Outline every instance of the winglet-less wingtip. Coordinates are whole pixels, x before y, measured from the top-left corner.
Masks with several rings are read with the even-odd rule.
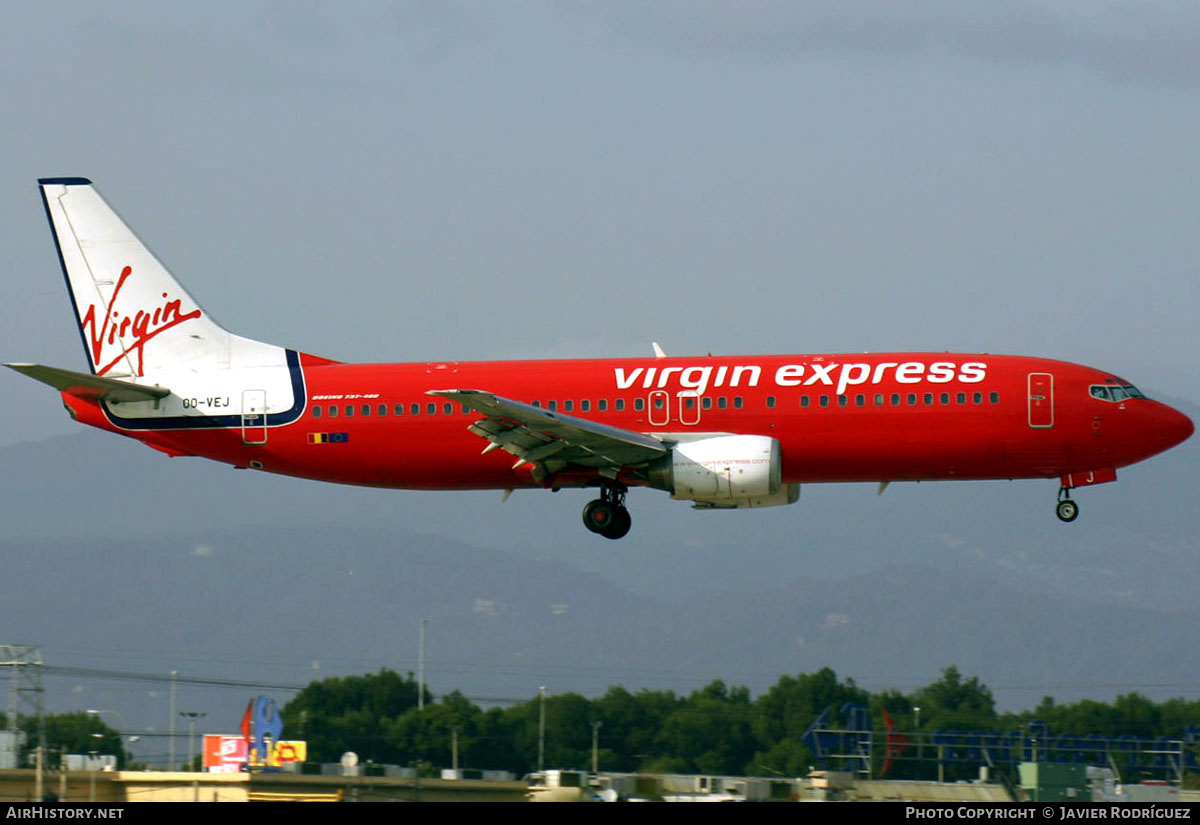
[[[79,397],[102,398],[109,401],[134,402],[141,401],[156,401],[170,395],[171,391],[166,387],[142,385],[127,381],[36,364],[22,363],[4,363],[11,369],[61,391]]]

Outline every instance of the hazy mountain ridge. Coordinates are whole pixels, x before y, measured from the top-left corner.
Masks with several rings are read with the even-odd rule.
[[[1200,489],[1196,441],[1125,472],[1120,483],[1076,492],[1084,513],[1073,526],[1052,518],[1052,482],[894,485],[880,498],[866,485],[811,486],[796,506],[758,512],[698,513],[653,492],[634,491],[635,532],[621,542],[604,542],[584,532],[577,515],[588,494],[521,492],[501,506],[498,495],[414,493],[339,487],[239,471],[197,459],[170,459],[130,441],[86,433],[0,449],[0,499],[5,525],[4,640],[40,642],[50,663],[105,661],[105,654],[142,657],[156,673],[179,667],[214,675],[294,682],[335,672],[415,668],[417,622],[428,617],[430,677],[438,691],[459,688],[476,695],[528,695],[539,684],[598,693],[611,683],[688,690],[715,677],[763,689],[781,675],[829,666],[872,687],[926,685],[948,663],[997,685],[1070,686],[1063,691],[1109,696],[1121,685],[1185,684],[1196,669],[1190,651],[1200,565],[1185,505]]]

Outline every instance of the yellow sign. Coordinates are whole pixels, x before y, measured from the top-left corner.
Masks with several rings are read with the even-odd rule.
[[[265,765],[257,753],[257,747],[251,750],[249,764],[251,768],[274,767],[281,767],[284,763],[303,762],[307,760],[307,743],[303,741],[288,741],[272,742]]]

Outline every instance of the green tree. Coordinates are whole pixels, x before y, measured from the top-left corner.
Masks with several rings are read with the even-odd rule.
[[[453,764],[453,740],[457,731],[459,767],[491,767],[481,762],[475,762],[483,715],[479,708],[470,702],[459,691],[454,691],[435,704],[428,705],[423,709],[411,708],[401,716],[385,723],[385,736],[391,752],[398,754],[401,765],[416,762],[448,767]]]
[[[643,690],[634,695],[621,686],[611,686],[605,694],[592,702],[595,720],[602,724],[599,734],[601,768],[605,770],[634,771],[641,769],[660,756],[658,737],[667,717],[684,704],[672,691],[655,691]]]
[[[922,707],[923,729],[994,730],[998,722],[994,699],[989,688],[976,677],[965,680],[954,665],[945,668],[940,679],[921,689],[912,698],[913,705]]]
[[[723,681],[717,680],[688,696],[684,703],[665,720],[659,740],[663,754],[688,765],[688,769],[703,773],[724,774],[740,773],[754,755],[756,743],[752,728],[754,712],[747,687],[728,688]]]
[[[87,754],[94,751],[99,754],[116,756],[119,768],[125,766],[127,755],[123,747],[120,733],[100,720],[95,714],[89,714],[83,711],[77,711],[44,716],[48,763],[58,765],[58,753]],[[37,746],[37,721],[35,717],[21,717],[20,726],[26,735],[27,750]]]
[[[826,707],[832,707],[836,714],[847,703],[868,704],[870,696],[849,678],[843,684],[831,668],[826,667],[815,673],[781,677],[755,704],[753,727],[758,750],[745,770],[750,773],[793,776],[803,775],[815,760],[801,741],[803,734]]]
[[[545,768],[585,769],[590,767],[591,726],[594,715],[590,702],[580,694],[570,693],[545,697]],[[535,697],[529,701],[508,709],[505,713],[505,724],[512,738],[513,744],[525,772],[536,770],[540,727],[541,697]]]
[[[398,762],[401,756],[389,747],[385,734],[388,723],[418,705],[418,687],[411,673],[405,678],[387,668],[378,673],[359,676],[333,677],[311,683],[286,705],[281,712],[285,738],[303,739],[309,742],[309,758],[314,761],[336,762],[345,751],[355,751],[363,761]],[[426,702],[432,702],[432,695],[426,690]]]

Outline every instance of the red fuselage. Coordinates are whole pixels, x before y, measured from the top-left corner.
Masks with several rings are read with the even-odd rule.
[[[1030,357],[940,353],[868,354],[341,365],[301,354],[305,408],[295,422],[267,428],[264,444],[249,444],[242,428],[129,430],[114,425],[101,403],[64,394],[64,399],[82,421],[134,437],[174,454],[200,455],[242,467],[345,484],[444,490],[595,485],[597,471],[569,466],[536,483],[527,465],[514,468],[512,456],[500,451],[480,454],[486,443],[466,429],[480,415],[427,391],[454,388],[477,389],[625,430],[653,434],[669,443],[716,434],[769,435],[781,443],[783,480],[788,483],[1074,477],[1066,488],[1110,479],[1111,471],[1155,455],[1190,436],[1192,421],[1167,405],[1145,398],[1115,375],[1075,364]],[[632,485],[645,482],[622,473],[621,479]]]

